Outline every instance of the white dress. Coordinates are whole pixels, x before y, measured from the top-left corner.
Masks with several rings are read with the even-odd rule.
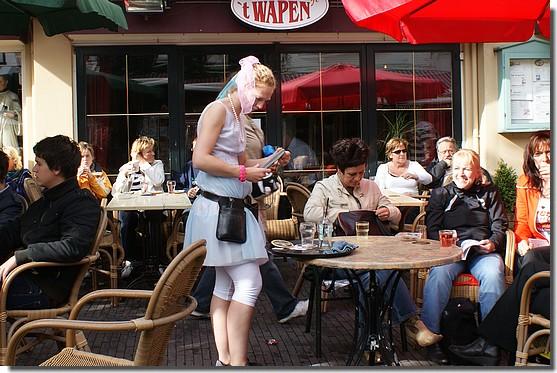
[[[268,259],[265,247],[266,242],[264,233],[253,214],[245,208],[247,241],[243,244],[221,241],[216,238],[216,229],[219,209],[218,203],[205,198],[200,194],[196,199],[189,214],[186,225],[184,248],[200,239],[205,239],[207,243],[207,253],[204,264],[206,266],[228,266],[241,264],[251,261],[255,261],[259,264],[265,263]],[[227,109],[224,125],[211,154],[230,164],[238,165],[238,156],[245,150],[245,131],[236,124],[233,114]],[[238,198],[244,198],[251,193],[251,182],[240,182],[237,178],[221,177],[212,175],[200,170],[197,176],[196,181],[200,189],[217,195]],[[217,104],[223,104],[222,101],[215,101],[206,107],[199,119],[197,130],[199,134],[203,117],[208,107]]]

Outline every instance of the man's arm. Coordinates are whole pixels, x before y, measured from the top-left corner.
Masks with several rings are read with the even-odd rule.
[[[444,177],[446,171],[448,167],[447,163],[442,160],[438,162],[429,166],[426,170],[432,177],[432,182],[426,185],[424,185],[428,188],[432,188],[438,186],[440,186]]]
[[[79,260],[89,253],[93,241],[96,233],[100,215],[100,206],[94,197],[91,195],[79,201],[79,203],[67,206],[60,218],[60,240],[48,242],[42,242],[29,244],[26,248],[15,252],[15,256],[17,265],[32,261],[67,262],[71,262]]]

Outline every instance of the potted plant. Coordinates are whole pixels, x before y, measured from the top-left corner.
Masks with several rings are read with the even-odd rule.
[[[506,210],[509,221],[509,228],[513,228],[514,224],[514,213],[516,197],[516,185],[518,177],[516,171],[503,160],[501,159],[499,162],[493,178],[494,183],[497,187]]]
[[[399,138],[403,138],[407,131],[411,129],[413,125],[413,120],[408,118],[408,112],[400,111],[396,111],[394,112],[388,112],[382,114],[385,121],[385,127],[384,138],[377,141],[379,146],[378,152],[379,160],[384,159],[385,157],[385,147],[387,142],[392,138],[398,137]]]

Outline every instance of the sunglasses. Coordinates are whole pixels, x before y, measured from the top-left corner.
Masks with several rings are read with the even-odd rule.
[[[400,149],[398,150],[391,152],[398,155],[402,153],[407,153],[407,150],[405,149]]]

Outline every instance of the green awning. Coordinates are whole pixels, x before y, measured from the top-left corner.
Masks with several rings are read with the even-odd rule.
[[[41,24],[47,37],[62,33],[74,31],[101,28],[106,28],[112,31],[118,31],[118,26],[127,30],[127,22],[123,11],[121,7],[107,0],[0,0],[0,35],[25,36],[28,30],[30,18],[35,16]]]

